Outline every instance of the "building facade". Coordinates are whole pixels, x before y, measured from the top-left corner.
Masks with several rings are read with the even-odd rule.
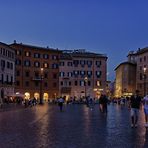
[[[7,98],[7,96],[13,94],[14,92],[14,81],[15,65],[15,54],[14,50],[7,45],[7,44],[0,42],[0,103],[4,101],[5,98]]]
[[[59,58],[61,53],[62,52],[57,49],[48,48],[33,46],[20,43],[21,44],[19,44],[15,42],[9,46],[15,50],[15,57],[16,55],[15,63],[16,67],[15,72],[15,93],[19,93],[24,94],[27,99],[35,97],[37,99],[42,98],[42,96],[44,100],[47,100],[52,99],[57,97],[59,92]]]
[[[86,98],[84,97],[89,96],[94,98],[98,98],[100,96],[100,92],[106,94],[106,82],[107,62],[107,56],[102,54],[91,53],[86,51],[82,49],[79,50],[63,51],[63,54],[61,56],[60,61],[60,65],[59,69],[60,73],[59,82],[59,87],[60,95],[62,96],[66,96],[67,99],[71,97],[75,97],[75,99]]]
[[[122,63],[117,66],[115,70],[116,72],[115,88],[115,97],[128,96],[130,96],[134,94],[136,89],[136,64],[134,63],[128,62],[124,62]]]
[[[128,57],[128,62],[121,63],[115,70],[116,70],[116,85],[115,96],[119,96],[123,95],[124,89],[124,88],[128,88],[127,90],[131,92],[133,91],[132,95],[135,91],[136,90],[138,90],[141,96],[146,96],[144,95],[148,94],[148,47],[146,47],[141,49],[139,47],[137,51],[130,51],[127,57]],[[130,71],[126,73],[124,70],[125,69],[129,69]],[[125,86],[123,88],[123,85],[127,85]],[[130,67],[129,65],[130,62]],[[129,68],[124,68],[127,67]],[[133,82],[128,82],[131,81]],[[130,89],[131,88],[132,88],[134,89]],[[132,85],[134,86],[131,86]]]
[[[148,47],[140,49],[139,49],[136,54],[137,56],[137,72],[136,70],[137,75],[136,79],[137,81],[137,85],[136,83],[137,90],[139,90],[141,94],[141,95],[146,96],[144,95],[148,94]]]

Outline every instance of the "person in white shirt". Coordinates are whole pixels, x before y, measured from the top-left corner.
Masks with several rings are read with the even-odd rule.
[[[146,124],[145,122],[145,127],[148,127],[148,95],[146,95],[143,99],[144,110],[145,116],[145,120]]]
[[[60,108],[61,113],[62,112],[64,100],[61,96],[58,101],[58,104]]]

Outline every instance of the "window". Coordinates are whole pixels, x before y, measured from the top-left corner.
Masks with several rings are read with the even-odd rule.
[[[60,62],[60,66],[64,66],[65,63],[64,62]]]
[[[83,68],[85,64],[85,61],[83,60],[81,60],[80,63]]]
[[[30,74],[29,71],[26,71],[25,74],[26,77],[29,77]]]
[[[67,75],[68,77],[72,77],[72,72],[68,72]]]
[[[71,81],[69,81],[69,86],[71,86]]]
[[[35,62],[34,63],[35,68],[36,67],[40,67],[40,63],[37,61]]]
[[[85,75],[85,71],[80,71],[81,76],[84,76]]]
[[[96,61],[96,66],[99,67],[101,66],[102,62],[100,61]]]
[[[38,53],[34,53],[34,58],[40,58],[40,54]]]
[[[29,60],[25,60],[24,62],[24,66],[28,67],[31,66],[30,61]]]
[[[13,63],[10,63],[10,68],[13,69]]]
[[[89,67],[93,66],[92,65],[92,61],[87,61],[88,68]]]
[[[9,70],[10,66],[10,62],[7,62],[7,67]]]
[[[96,71],[96,74],[97,78],[100,78],[102,73],[101,71]]]
[[[43,66],[44,68],[48,68],[48,63],[44,63]]]
[[[73,71],[74,75],[79,75],[79,71]]]
[[[68,66],[72,66],[73,65],[72,62],[68,62],[67,65]]]
[[[58,56],[56,55],[52,55],[52,60],[57,60],[58,58]]]
[[[80,82],[80,86],[85,86],[85,84],[84,80],[81,80]]]
[[[5,68],[5,60],[1,60],[1,67],[4,68]]]
[[[49,57],[49,55],[47,54],[43,54],[43,58],[46,59],[50,58]]]
[[[56,63],[52,64],[52,69],[57,69],[58,68],[58,64],[54,64]]]
[[[60,72],[60,77],[64,77],[65,73],[64,72]]]
[[[26,57],[30,57],[31,55],[32,54],[28,51],[25,51],[25,55]]]
[[[79,85],[78,84],[77,80],[76,82],[75,80],[75,86]]]
[[[63,81],[61,81],[61,86],[63,86]]]
[[[21,51],[19,50],[17,50],[16,53],[16,55],[21,55]]]
[[[97,81],[96,84],[97,86],[101,86],[101,82],[99,81]]]
[[[142,58],[140,58],[140,62],[142,62]]]
[[[14,53],[12,53],[12,57],[14,60]]]
[[[89,78],[91,77],[92,73],[92,71],[87,71],[87,74]]]
[[[74,60],[73,63],[75,67],[77,67],[79,63],[79,61],[78,60]]]
[[[17,65],[21,65],[21,60],[20,59],[16,59],[15,64]]]

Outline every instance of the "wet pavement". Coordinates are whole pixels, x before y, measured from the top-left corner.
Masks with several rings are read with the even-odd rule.
[[[123,107],[116,105],[108,105],[108,115],[101,114],[97,104],[92,110],[84,105],[64,105],[64,111],[60,113],[58,106],[54,105],[50,105],[46,104],[46,105],[13,110],[0,112],[0,148],[110,148],[115,147],[120,148],[137,148],[148,147],[148,130],[145,129],[144,124],[144,115],[142,110],[140,113],[140,117],[137,128],[130,128],[130,115],[129,111],[127,107]]]

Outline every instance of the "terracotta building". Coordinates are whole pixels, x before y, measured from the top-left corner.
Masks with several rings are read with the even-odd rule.
[[[15,54],[14,50],[7,45],[7,44],[0,42],[0,105],[2,101],[3,102],[6,97],[7,99],[7,96],[13,94],[14,92],[14,80],[15,64]]]
[[[71,50],[63,51],[63,52],[62,56],[61,54],[59,72],[60,70],[59,85],[60,95],[62,96],[66,96],[67,99],[71,97],[75,97],[76,99],[83,98],[87,96],[98,98],[101,92],[102,93],[106,94],[106,82],[107,62],[107,56],[102,54],[87,52],[83,49],[79,49],[81,50]]]
[[[15,62],[16,66],[15,73],[15,92],[19,93],[24,94],[27,99],[35,97],[35,98],[40,99],[40,93],[42,97],[43,95],[43,99],[46,100],[55,98],[58,94],[59,90],[59,57],[61,53],[62,52],[57,49],[47,48],[35,46],[28,45],[20,43],[21,44],[19,44],[15,42],[9,46],[15,50],[16,59]]]

